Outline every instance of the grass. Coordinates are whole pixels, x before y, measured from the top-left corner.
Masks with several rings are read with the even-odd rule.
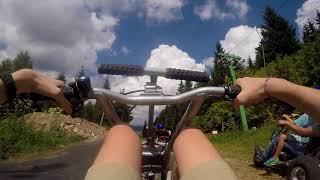
[[[58,147],[59,146],[68,144],[79,141],[83,139],[83,137],[76,135],[68,134],[60,128],[58,126],[50,129],[49,131],[39,130],[36,131],[32,129],[32,127],[24,122],[24,120],[15,117],[11,117],[0,120],[0,159],[6,159],[16,155],[25,154],[34,154]]]
[[[255,143],[256,144],[265,147],[269,141],[272,134],[273,133],[276,126],[273,124],[269,124],[255,130],[248,130],[247,132],[239,131],[228,132],[223,134],[217,135],[209,135],[209,139],[215,146],[220,152],[223,156],[232,158],[236,158],[246,160],[251,160],[252,158]]]
[[[223,134],[217,135],[209,135],[209,139],[214,145],[220,153],[229,164],[236,174],[240,180],[251,180],[253,179],[258,180],[281,180],[285,178],[278,174],[269,172],[263,169],[256,168],[253,164],[253,153],[255,144],[265,147],[268,143],[272,134],[273,134],[276,127],[277,126],[273,124],[269,124],[258,129],[245,132],[239,130],[239,131],[228,132]]]

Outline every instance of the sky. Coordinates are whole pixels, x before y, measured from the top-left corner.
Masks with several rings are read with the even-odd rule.
[[[94,86],[102,86],[105,77],[96,73],[97,64],[105,63],[136,64],[150,67],[169,68],[177,68],[202,71],[212,65],[215,43],[220,42],[226,51],[240,56],[245,59],[250,57],[255,60],[255,49],[260,41],[259,32],[261,32],[260,27],[263,23],[263,12],[267,4],[277,10],[279,14],[287,19],[296,29],[297,38],[301,38],[302,27],[309,20],[313,21],[317,9],[320,9],[320,0],[267,0],[263,1],[249,0],[67,0],[30,0],[26,1],[14,0],[0,0],[0,61],[7,57],[14,57],[20,50],[27,50],[32,57],[35,69],[55,77],[58,72],[64,72],[69,80],[79,71],[81,66],[85,66],[87,72],[91,77]],[[110,76],[111,90],[118,92],[123,88],[128,90],[141,89],[147,77],[132,77]],[[175,94],[179,82],[160,78],[159,84],[167,94]],[[143,124],[145,118],[146,108],[141,107],[134,110],[134,123]],[[157,113],[164,107],[157,107]]]

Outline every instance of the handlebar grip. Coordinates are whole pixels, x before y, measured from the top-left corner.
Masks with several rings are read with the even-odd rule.
[[[226,95],[231,99],[234,100],[241,91],[241,87],[239,86],[231,86],[227,87]]]
[[[98,73],[103,74],[118,75],[135,76],[143,76],[144,74],[144,68],[141,66],[135,65],[131,65],[113,64],[101,64],[98,68]]]
[[[205,72],[193,71],[170,68],[167,68],[165,77],[170,79],[183,80],[192,81],[203,82],[207,82],[209,81],[209,77],[207,73]]]

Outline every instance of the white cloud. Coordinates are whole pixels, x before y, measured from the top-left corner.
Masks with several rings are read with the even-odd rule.
[[[198,6],[197,5],[194,9],[194,13],[199,16],[201,20],[206,21],[204,20],[209,20],[213,18],[223,20],[221,19],[230,18],[236,18],[234,17],[244,18],[247,14],[249,10],[249,6],[245,0],[227,0],[226,2],[226,6],[222,9],[218,4],[216,0],[207,0],[205,4]]]
[[[130,51],[126,46],[122,46],[120,50],[124,55],[128,55],[130,52]]]
[[[74,74],[76,70],[80,69],[80,65],[85,65],[87,69],[95,70],[95,63],[97,56],[96,51],[111,48],[116,38],[113,28],[118,24],[119,19],[109,14],[102,14],[98,15],[87,8],[84,1],[72,0],[65,1],[63,0],[55,0],[39,1],[37,0],[23,1],[1,0],[0,5],[0,42],[6,44],[6,48],[0,50],[1,55],[13,57],[19,50],[28,50],[36,67],[43,70],[47,70],[62,71],[70,74]]]
[[[316,14],[318,9],[320,12],[320,1],[318,0],[308,0],[303,3],[302,7],[301,7],[298,9],[296,14],[297,16],[295,20],[298,26],[298,30],[301,37],[302,36],[303,30],[304,25],[307,24],[308,21],[315,22]]]
[[[184,4],[182,0],[171,0],[173,1],[159,0],[155,1],[151,0],[86,0],[82,1],[76,0],[54,0],[40,1],[36,0],[22,1],[2,0],[0,3],[0,44],[2,45],[0,49],[0,57],[14,57],[20,50],[27,50],[30,54],[33,60],[34,66],[38,69],[50,71],[64,72],[70,76],[74,75],[79,69],[82,64],[90,71],[96,71],[97,50],[106,50],[117,55],[112,46],[116,39],[116,34],[114,29],[118,24],[123,13],[139,12],[143,11],[147,20],[153,20],[159,22],[168,22],[182,16],[181,9]],[[119,52],[126,54],[130,52],[124,45]]]
[[[214,57],[207,57],[209,58],[205,58],[202,63],[207,67],[210,68],[214,67],[213,66]]]
[[[260,40],[261,40],[256,30],[256,28],[259,33],[261,33],[261,29],[260,28],[245,26],[247,25],[239,25],[241,26],[234,27],[229,30],[226,35],[224,40],[221,40],[220,42],[222,46],[225,50],[226,52],[230,52],[235,54],[238,55],[244,59],[246,59],[250,56],[254,62],[256,57],[255,52],[255,48],[258,47]]]
[[[149,20],[159,22],[169,22],[169,21],[181,19],[183,17],[182,14],[181,9],[184,5],[184,4],[183,0],[144,0],[143,4],[143,8],[146,19]]]
[[[195,60],[186,53],[179,49],[175,46],[164,45],[160,45],[159,47],[151,51],[151,55],[146,64],[146,67],[161,68],[176,68],[189,70],[200,71],[204,71],[206,67],[202,64],[197,64]],[[110,76],[110,82],[112,90],[118,92],[124,88],[126,92],[133,90],[143,89],[146,81],[149,81],[149,78],[145,76],[143,77],[132,77],[114,76]],[[163,88],[163,93],[171,95],[175,95],[180,81],[176,80],[172,80],[166,79],[162,77],[158,77],[158,85]],[[142,124],[147,117],[147,109],[144,105],[140,107],[138,107],[133,111],[135,118],[134,123]],[[157,106],[155,112],[156,110],[156,116],[165,106]]]

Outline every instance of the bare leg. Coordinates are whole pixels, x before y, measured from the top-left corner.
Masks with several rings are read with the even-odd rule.
[[[287,140],[287,135],[285,134],[281,134],[279,138],[279,141],[276,148],[276,151],[273,157],[275,157],[279,158],[280,155],[283,149],[285,142],[286,138]]]
[[[125,125],[116,125],[108,132],[105,138],[102,146],[95,160],[93,165],[101,165],[107,163],[115,163],[129,166],[138,172],[142,171],[141,170],[141,143],[139,138],[133,130],[129,126]]]
[[[208,141],[206,137],[200,130],[196,129],[187,129],[183,131],[182,131],[175,141],[173,149],[175,154],[180,174],[182,176],[192,168],[196,167],[201,164],[212,160],[222,159],[218,153],[214,148],[212,144]]]

